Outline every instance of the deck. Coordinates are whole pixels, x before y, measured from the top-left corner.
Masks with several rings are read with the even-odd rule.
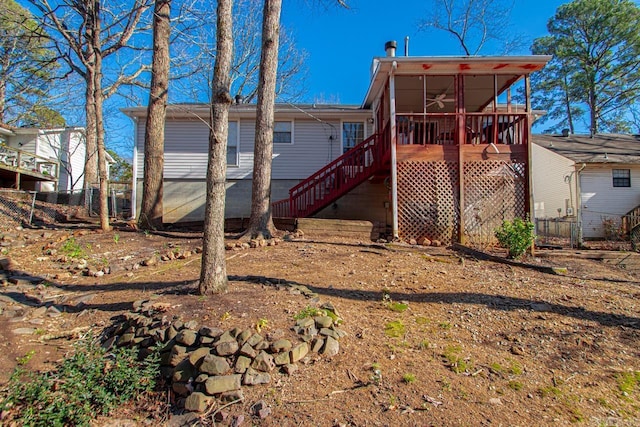
[[[58,182],[59,166],[58,162],[35,154],[11,147],[5,146],[0,146],[0,186],[18,189],[32,189],[34,182]]]

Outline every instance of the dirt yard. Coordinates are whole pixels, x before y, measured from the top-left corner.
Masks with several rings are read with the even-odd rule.
[[[340,340],[340,352],[331,358],[316,354],[308,356],[293,375],[275,374],[270,384],[246,388],[244,401],[225,408],[229,418],[215,425],[228,425],[243,413],[246,425],[277,426],[521,426],[582,424],[592,426],[631,426],[640,424],[640,316],[638,306],[640,278],[630,271],[573,252],[541,253],[518,266],[478,259],[447,248],[374,243],[363,236],[311,234],[272,246],[227,251],[228,293],[206,298],[195,294],[199,274],[201,235],[190,231],[148,235],[123,228],[104,234],[80,225],[74,228],[15,230],[1,234],[6,261],[0,303],[0,381],[5,384],[19,356],[36,351],[28,366],[34,369],[51,369],[72,347],[74,339],[91,329],[99,333],[115,316],[130,309],[135,300],[154,298],[170,307],[167,314],[221,329],[263,327],[266,331],[291,330],[296,313],[330,301],[338,310],[348,335]],[[96,425],[177,425],[189,419],[165,412],[148,414],[129,408]],[[269,405],[272,413],[263,419],[250,416],[250,406],[262,399]],[[563,274],[553,274],[534,267],[567,268]],[[294,285],[304,285],[311,295]]]

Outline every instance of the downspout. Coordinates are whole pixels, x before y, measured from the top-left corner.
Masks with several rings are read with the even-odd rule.
[[[138,145],[138,120],[136,116],[132,117],[134,125],[134,145],[132,161],[132,172],[131,195],[131,203],[130,201],[131,209],[131,220],[135,220],[137,215],[137,177],[138,173],[137,169]]]
[[[395,239],[399,238],[398,227],[398,214],[397,169],[397,161],[396,144],[397,140],[396,129],[396,111],[395,88],[395,77],[394,72],[397,68],[397,62],[393,61],[391,70],[389,72],[390,96],[390,127],[391,139],[390,143],[391,157],[391,173],[392,195],[392,227],[394,240]]]
[[[581,179],[580,174],[585,168],[587,164],[582,163],[581,167],[575,171],[576,203],[576,217],[578,230],[577,231],[577,247],[580,248],[583,246],[583,237],[582,214],[582,209],[581,190],[580,183]]]

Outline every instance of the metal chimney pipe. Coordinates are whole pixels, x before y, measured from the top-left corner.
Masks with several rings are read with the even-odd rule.
[[[385,43],[385,49],[387,58],[388,57],[395,57],[396,55],[397,42],[394,40]]]
[[[405,56],[409,56],[409,36],[406,36],[405,39]]]

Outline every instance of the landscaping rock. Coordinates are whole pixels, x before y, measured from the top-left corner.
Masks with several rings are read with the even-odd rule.
[[[199,392],[192,392],[187,398],[185,402],[185,410],[195,412],[204,412],[210,404],[211,398],[203,393]]]
[[[329,357],[332,357],[338,354],[339,350],[339,345],[338,341],[334,338],[330,336],[327,336],[324,347],[323,346],[322,354],[323,354]]]
[[[229,364],[225,358],[213,355],[207,355],[203,359],[199,369],[202,372],[213,375],[221,375],[225,374],[229,372],[231,368]]]
[[[241,383],[242,375],[236,374],[232,375],[210,377],[205,383],[206,394],[213,395],[230,391],[237,390],[241,388]]]
[[[251,365],[255,369],[259,371],[268,372],[275,368],[275,364],[273,356],[263,351],[261,351],[256,357]]]

